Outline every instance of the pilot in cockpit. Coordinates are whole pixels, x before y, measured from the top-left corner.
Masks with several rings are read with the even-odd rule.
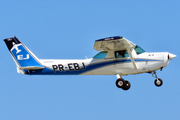
[[[126,50],[122,50],[117,52],[118,54],[117,58],[120,58],[125,57]]]

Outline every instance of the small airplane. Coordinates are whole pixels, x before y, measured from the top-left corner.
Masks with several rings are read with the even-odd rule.
[[[169,61],[177,56],[168,52],[155,52],[151,53],[145,52],[142,48],[121,36],[108,37],[106,38],[96,40],[94,45],[94,49],[100,52],[91,59],[79,59],[71,60],[67,59],[63,60],[55,59],[38,59],[25,45],[20,42],[16,36],[15,37],[4,39],[5,42],[17,67],[17,72],[22,74],[29,75],[117,75],[116,85],[118,88],[122,88],[124,90],[128,90],[131,86],[130,82],[122,78],[123,75],[137,74],[146,73],[150,73],[156,78],[154,84],[158,87],[162,85],[163,83],[162,79],[158,78],[156,74],[156,70],[161,70],[169,64]]]

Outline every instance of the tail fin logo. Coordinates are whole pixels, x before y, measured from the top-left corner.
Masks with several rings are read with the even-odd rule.
[[[22,51],[20,50],[19,50],[17,45],[13,42],[12,41],[13,48],[16,49],[17,52],[15,53],[17,54]]]
[[[6,44],[16,64],[18,68],[22,67],[26,68],[33,67],[42,67],[44,68],[38,60],[38,58],[23,44],[15,37],[14,38],[10,38],[4,39],[4,41]]]
[[[26,60],[30,58],[28,53],[27,55],[26,53],[26,58],[23,57],[23,55],[18,55],[17,58],[19,60]]]

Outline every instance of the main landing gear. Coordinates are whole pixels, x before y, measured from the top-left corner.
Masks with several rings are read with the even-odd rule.
[[[162,79],[158,78],[156,74],[156,72],[155,70],[152,74],[152,76],[156,78],[154,82],[154,84],[158,87],[160,87],[163,83]]]
[[[122,88],[124,90],[128,90],[131,86],[130,82],[126,80],[125,80],[120,76],[122,75],[117,74],[117,78],[118,78],[116,81],[116,85],[118,88]]]
[[[116,81],[116,86],[119,88],[123,88],[121,89],[126,90],[130,89],[131,85],[129,81],[125,80],[121,77],[122,76],[118,74],[116,75],[118,79]],[[154,84],[158,87],[160,87],[163,83],[162,79],[158,78],[156,74],[156,71],[153,71],[152,74],[152,76],[156,78],[154,82]]]

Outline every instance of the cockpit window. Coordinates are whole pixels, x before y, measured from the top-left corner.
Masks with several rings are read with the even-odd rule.
[[[100,52],[96,55],[92,58],[99,59],[104,59],[106,57],[107,53],[108,52],[103,51],[105,52]]]
[[[115,58],[122,58],[129,57],[129,55],[127,51],[128,50],[123,50],[119,51],[115,51]],[[104,51],[100,52],[93,57],[95,59],[104,59],[106,57],[107,53],[107,51]],[[136,50],[137,55],[145,52],[143,49],[136,45],[134,48],[135,52]]]
[[[129,57],[128,51],[126,50],[122,50],[120,51],[115,51],[115,58],[120,58]],[[145,52],[143,49],[136,45],[134,48],[135,52],[136,50],[137,55]]]
[[[115,51],[115,58],[120,58],[129,57],[129,55],[127,51],[128,50],[123,50],[119,51]]]
[[[134,48],[137,54],[137,55],[145,52],[143,49],[136,45]]]

